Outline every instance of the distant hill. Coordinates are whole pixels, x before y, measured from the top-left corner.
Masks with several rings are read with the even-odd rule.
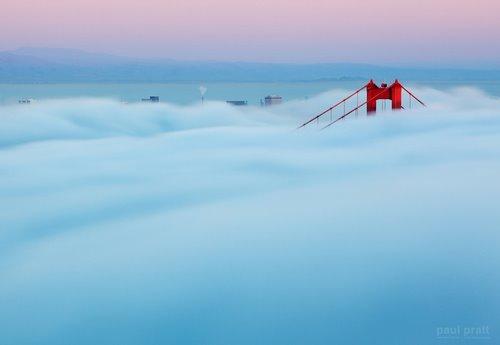
[[[73,49],[38,48],[30,47],[24,47],[10,52],[12,54],[18,56],[30,57],[35,58],[53,63],[75,66],[95,66],[102,65],[100,66],[123,64],[136,62],[131,58],[122,57],[106,54],[89,53],[81,50]]]
[[[256,82],[284,82],[353,79],[364,79],[375,78],[383,81],[398,78],[408,80],[455,80],[459,81],[474,80],[500,80],[500,70],[420,68],[398,68],[352,63],[329,63],[307,64],[271,63],[188,61],[178,61],[166,59],[137,59],[103,54],[89,53],[84,51],[68,49],[36,48],[22,48],[17,50],[0,52],[0,83],[51,83],[114,82],[121,83],[144,82],[179,82],[202,81],[208,82],[225,81]]]

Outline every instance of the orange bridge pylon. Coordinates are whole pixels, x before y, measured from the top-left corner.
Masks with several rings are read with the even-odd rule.
[[[358,112],[362,107],[366,106],[367,115],[374,115],[377,109],[377,100],[391,100],[392,108],[394,110],[404,109],[403,104],[403,90],[408,94],[409,106],[411,108],[413,99],[424,106],[426,105],[396,79],[391,85],[383,84],[377,86],[372,79],[365,85],[340,101],[307,121],[297,128],[302,128],[308,125],[316,122],[319,123],[321,118],[322,119],[329,116],[329,121],[327,125],[322,127],[322,129],[326,128],[354,113],[358,114]],[[356,106],[352,109],[346,112],[346,102],[354,97],[356,95]],[[366,100],[360,104],[359,101],[359,93],[366,89]],[[334,119],[333,118],[334,111],[340,107],[341,105],[344,113]]]

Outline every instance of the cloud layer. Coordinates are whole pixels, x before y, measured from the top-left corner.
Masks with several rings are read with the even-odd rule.
[[[72,100],[44,102],[28,106],[0,107],[0,156],[0,344],[161,344],[330,344],[334,343],[407,344],[435,344],[437,327],[489,325],[493,339],[500,311],[498,260],[500,215],[497,200],[500,193],[500,101],[468,88],[445,93],[424,88],[417,93],[429,103],[429,108],[346,120],[330,130],[292,130],[308,114],[312,114],[345,92],[337,89],[307,101],[294,101],[275,108],[234,108],[218,103],[185,107],[167,105],[126,105],[110,101]]]

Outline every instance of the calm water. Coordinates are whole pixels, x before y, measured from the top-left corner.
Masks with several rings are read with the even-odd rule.
[[[134,102],[151,95],[159,96],[162,101],[180,104],[188,104],[199,101],[200,97],[199,90],[200,83],[167,83],[163,84],[0,84],[0,104],[17,103],[18,99],[31,98],[39,100],[61,98],[90,97],[109,98],[129,102]],[[359,88],[364,82],[358,81],[326,81],[322,82],[270,83],[204,83],[208,90],[205,99],[210,100],[246,100],[250,104],[258,104],[263,97],[270,94],[277,94],[283,96],[285,100],[302,99],[336,88],[351,90]],[[409,82],[409,86],[428,86],[440,89],[448,89],[459,86],[471,86],[476,87],[494,96],[500,96],[500,81],[492,82],[477,82],[473,81],[455,82],[434,82],[421,82],[415,83]]]

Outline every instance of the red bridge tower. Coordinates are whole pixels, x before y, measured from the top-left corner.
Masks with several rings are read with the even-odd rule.
[[[402,86],[396,78],[394,83],[389,86],[384,83],[379,87],[371,80],[366,84],[367,98],[367,112],[368,114],[376,112],[377,104],[377,100],[387,99],[392,101],[392,110],[402,109]]]
[[[314,122],[319,124],[320,120],[327,118],[328,123],[321,128],[323,129],[327,128],[350,115],[354,113],[357,115],[359,110],[363,107],[366,106],[367,115],[374,115],[377,109],[377,100],[391,100],[393,110],[404,109],[402,99],[403,90],[409,95],[409,109],[412,105],[412,98],[423,106],[426,105],[396,79],[390,86],[384,83],[379,88],[372,79],[366,84],[348,96],[339,101],[330,107],[311,118],[297,128],[302,128]],[[348,110],[346,108],[346,103],[354,97],[356,100],[356,104],[352,109]],[[366,88],[366,100],[360,104],[358,96]],[[343,113],[334,119],[334,110],[343,109]]]

